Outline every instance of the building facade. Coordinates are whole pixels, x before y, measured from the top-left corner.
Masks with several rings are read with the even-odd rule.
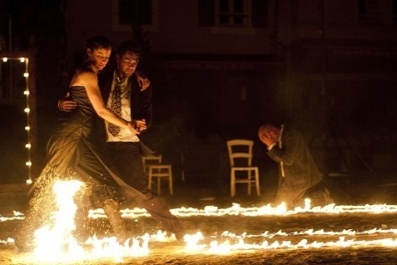
[[[97,0],[94,5],[89,1],[68,0],[67,16],[68,53],[70,58],[80,49],[84,39],[95,34],[108,35],[116,44],[125,39],[135,39],[144,44],[148,52],[143,66],[155,85],[155,97],[156,119],[159,131],[174,129],[174,135],[165,138],[161,145],[181,140],[180,135],[185,135],[182,145],[203,141],[222,144],[225,139],[239,137],[256,138],[256,128],[261,122],[268,121],[292,123],[302,130],[314,149],[323,150],[328,155],[322,155],[320,150],[318,157],[327,160],[342,153],[354,153],[356,149],[360,149],[362,161],[377,160],[368,156],[366,149],[374,142],[357,139],[374,136],[375,128],[382,127],[384,134],[378,136],[379,141],[390,141],[396,120],[396,92],[397,76],[395,72],[397,52],[397,0],[363,0],[341,1],[319,0],[141,0]],[[324,164],[324,170],[351,170],[352,162],[346,159],[334,165]]]
[[[164,152],[168,152],[176,164],[188,164],[200,158],[202,174],[227,175],[224,169],[226,153],[225,140],[240,137],[256,139],[256,130],[260,123],[267,121],[291,123],[303,131],[319,160],[323,161],[323,171],[352,171],[354,167],[389,171],[394,160],[396,109],[397,5],[397,0],[140,0],[54,1],[57,12],[41,11],[37,17],[43,27],[28,39],[39,48],[37,59],[37,97],[53,93],[53,99],[60,95],[53,90],[60,78],[64,80],[58,87],[66,87],[73,69],[81,59],[84,39],[94,35],[104,35],[109,37],[115,45],[126,39],[135,39],[144,45],[146,53],[141,65],[143,71],[150,77],[155,89],[154,97],[155,119],[153,129],[147,135],[148,140]],[[65,47],[67,53],[59,52],[50,58],[42,50],[54,47]],[[59,69],[63,72],[58,79],[48,73]],[[203,147],[209,155],[204,159],[197,146]],[[178,157],[181,152],[198,155],[191,157]],[[261,152],[257,160],[264,160]],[[42,102],[39,98],[38,112]]]

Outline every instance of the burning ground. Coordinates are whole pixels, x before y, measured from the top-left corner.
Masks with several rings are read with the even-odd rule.
[[[12,241],[14,231],[24,217],[21,213],[26,210],[23,206],[26,202],[12,195],[0,207],[0,264],[152,264],[378,264],[397,264],[395,253],[397,246],[397,206],[393,201],[395,196],[385,197],[387,192],[374,189],[374,185],[367,185],[369,189],[364,189],[355,184],[351,192],[346,190],[347,184],[340,195],[334,193],[337,203],[323,208],[311,208],[308,203],[305,208],[287,212],[282,207],[272,208],[267,203],[272,194],[264,193],[268,197],[245,196],[241,193],[233,199],[228,196],[212,197],[212,193],[195,187],[191,189],[177,189],[178,193],[185,190],[186,194],[180,193],[173,196],[164,195],[171,207],[173,213],[182,220],[186,233],[185,242],[177,242],[173,236],[160,231],[160,226],[142,209],[137,208],[133,202],[123,206],[122,214],[135,238],[126,247],[115,244],[110,226],[103,212],[99,209],[91,212],[89,225],[95,233],[95,237],[85,244],[79,244],[81,249],[69,255],[63,255],[54,248],[54,235],[43,233],[47,244],[42,244],[39,253],[18,253]],[[62,251],[70,250],[72,245],[70,239],[63,247]],[[371,199],[372,194],[376,194],[376,198]]]
[[[49,261],[41,260],[32,253],[17,253],[12,242],[7,242],[7,238],[12,238],[12,232],[22,217],[16,216],[2,216],[0,227],[0,264],[14,264],[397,264],[396,252],[397,246],[397,206],[391,205],[353,206],[331,206],[319,209],[307,208],[285,213],[280,209],[275,209],[265,205],[257,206],[232,204],[228,207],[220,208],[213,206],[198,208],[173,208],[172,211],[181,219],[186,230],[185,242],[178,242],[170,235],[159,232],[159,226],[141,209],[126,209],[122,211],[130,229],[136,233],[141,249],[127,250],[136,253],[145,248],[141,236],[147,233],[147,249],[138,255],[101,256],[103,251],[96,256],[88,256],[70,261],[54,260]],[[90,224],[96,231],[99,238],[112,236],[106,219],[101,211],[92,211]]]

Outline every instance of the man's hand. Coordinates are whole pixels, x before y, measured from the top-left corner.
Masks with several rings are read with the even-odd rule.
[[[260,141],[262,142],[268,147],[272,146],[276,141],[276,139],[275,139],[269,135],[265,133],[264,133],[259,136]]]
[[[62,99],[58,101],[58,107],[60,111],[66,112],[70,112],[76,108],[77,107],[77,103],[75,101],[67,99]]]
[[[150,81],[142,72],[138,71],[136,71],[136,75],[139,87],[141,87],[141,90],[139,91],[143,91],[147,89],[150,85]]]

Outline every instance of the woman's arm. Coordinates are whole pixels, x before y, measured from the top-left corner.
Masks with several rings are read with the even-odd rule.
[[[112,123],[115,125],[125,128],[132,129],[137,133],[133,128],[130,122],[127,121],[118,116],[106,107],[103,101],[103,99],[99,89],[97,75],[93,73],[89,72],[83,72],[76,78],[74,83],[78,83],[83,85],[85,87],[87,94],[94,109],[99,116],[107,121]]]

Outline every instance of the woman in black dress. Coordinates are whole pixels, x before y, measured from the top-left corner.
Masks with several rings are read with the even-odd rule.
[[[55,208],[52,192],[52,185],[56,180],[76,178],[86,183],[90,194],[90,204],[96,207],[102,207],[107,215],[118,240],[122,243],[128,238],[129,234],[121,217],[116,199],[119,195],[130,196],[144,196],[122,180],[104,163],[94,145],[89,139],[91,133],[96,133],[93,129],[97,115],[117,126],[127,128],[137,135],[144,125],[130,122],[121,118],[108,109],[103,102],[98,83],[97,75],[108,63],[112,50],[110,41],[104,37],[98,36],[86,40],[86,47],[87,57],[84,64],[77,69],[70,83],[69,92],[70,96],[77,104],[75,111],[69,113],[62,118],[49,139],[47,148],[48,162],[33,187],[34,191],[25,220],[17,232],[16,243],[21,250],[26,250],[33,241],[33,233],[39,226],[43,226],[49,219],[51,213]]]

